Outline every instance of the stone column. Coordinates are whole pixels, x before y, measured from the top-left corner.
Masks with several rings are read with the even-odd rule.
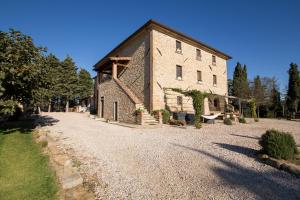
[[[162,117],[162,111],[158,111],[158,116],[159,124],[163,124],[163,118],[162,120],[163,115]]]
[[[118,63],[114,62],[112,64],[112,74],[113,78],[117,78],[117,64]]]
[[[205,98],[204,99],[204,113],[205,115],[209,115],[210,113],[209,105],[209,101],[207,97]]]
[[[136,121],[137,119],[137,124],[142,125],[144,125],[143,114],[143,112],[137,112],[137,116]]]

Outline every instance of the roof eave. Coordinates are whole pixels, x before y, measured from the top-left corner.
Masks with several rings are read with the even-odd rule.
[[[156,26],[167,30],[181,36],[182,37],[186,38],[186,39],[199,44],[204,47],[216,53],[221,55],[223,58],[227,60],[232,59],[232,57],[231,56],[226,54],[221,51],[214,48],[202,42],[192,38],[193,37],[187,36],[187,35],[177,31],[165,25],[159,23],[151,19],[147,22],[132,34],[124,40],[118,45],[108,53],[93,66],[93,68],[96,72],[97,71],[98,66],[103,64],[106,60],[108,57],[112,56],[112,54],[125,44],[128,41],[141,32],[149,26],[153,25],[157,25]]]

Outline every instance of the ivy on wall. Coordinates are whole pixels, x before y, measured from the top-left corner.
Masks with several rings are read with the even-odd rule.
[[[188,96],[192,98],[193,102],[193,107],[195,111],[195,127],[198,129],[202,127],[201,121],[200,118],[204,111],[204,99],[209,96],[209,93],[198,91],[200,90],[183,90],[179,88],[168,88],[175,92],[177,92],[183,94],[184,96]]]

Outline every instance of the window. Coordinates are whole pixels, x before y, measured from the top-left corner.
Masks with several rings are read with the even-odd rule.
[[[176,52],[178,53],[182,53],[182,46],[180,41],[176,40]]]
[[[197,79],[198,83],[202,82],[202,71],[197,71]]]
[[[176,65],[176,77],[178,80],[182,80],[182,66],[178,65]]]
[[[201,50],[200,49],[196,49],[196,58],[197,60],[201,60]]]
[[[215,75],[213,75],[213,85],[216,86],[217,84],[217,76]]]
[[[215,108],[219,108],[220,102],[218,98],[215,98],[214,101],[214,106]]]
[[[212,55],[212,64],[215,65],[216,65],[216,56],[214,55]]]
[[[182,106],[183,102],[182,96],[177,96],[177,105]]]

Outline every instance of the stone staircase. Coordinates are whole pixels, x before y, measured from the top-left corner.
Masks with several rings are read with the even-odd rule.
[[[122,89],[129,97],[135,104],[136,111],[137,110],[143,110],[143,118],[142,116],[143,125],[157,125],[159,124],[158,120],[157,120],[152,116],[150,114],[147,110],[144,105],[136,95],[131,91],[129,87],[117,78],[113,78],[113,79]]]
[[[143,119],[144,125],[159,125],[159,121],[155,118],[154,119],[154,115],[153,117],[144,106],[142,103],[138,103],[140,104],[136,104],[136,108],[142,110],[143,110]]]

